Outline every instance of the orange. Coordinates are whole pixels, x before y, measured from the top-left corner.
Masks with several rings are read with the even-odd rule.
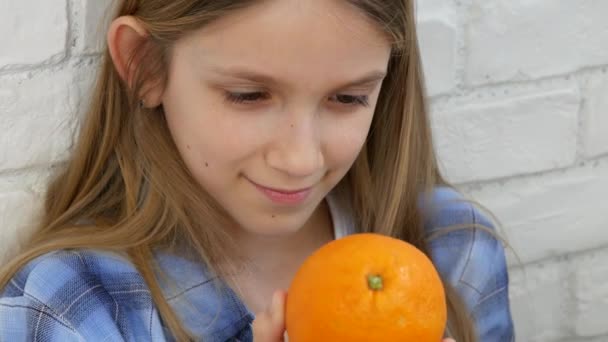
[[[439,342],[443,337],[447,316],[444,288],[434,266],[427,256],[412,245],[400,240],[376,234],[355,234],[326,244],[307,258],[296,274],[288,291],[286,306],[286,328],[290,342],[370,341],[385,342],[396,341]]]

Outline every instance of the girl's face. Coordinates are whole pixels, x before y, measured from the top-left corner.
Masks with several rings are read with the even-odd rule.
[[[382,82],[386,72],[391,50],[389,40],[362,12],[343,1],[313,0],[282,0],[263,2],[216,21],[179,41],[173,50],[168,83],[162,98],[169,128],[181,155],[193,175],[203,188],[220,203],[240,227],[250,233],[271,235],[296,231],[304,225],[327,194],[347,172],[357,157],[367,137]]]

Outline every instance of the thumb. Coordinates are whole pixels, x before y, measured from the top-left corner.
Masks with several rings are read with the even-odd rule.
[[[274,292],[270,308],[270,315],[273,322],[276,326],[282,328],[284,331],[285,323],[285,313],[286,291],[278,290]]]
[[[271,303],[266,310],[258,314],[252,324],[253,332],[253,340],[256,342],[276,342],[283,341],[285,329],[284,315],[285,303],[285,297],[286,295],[284,291],[276,291],[273,295]]]

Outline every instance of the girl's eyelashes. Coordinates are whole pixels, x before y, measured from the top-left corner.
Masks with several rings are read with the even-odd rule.
[[[271,98],[270,94],[263,92],[233,92],[225,91],[225,99],[229,102],[237,104],[252,104],[265,101]],[[338,94],[328,98],[329,102],[334,102],[341,105],[348,106],[361,106],[365,107],[369,106],[369,96],[365,95],[356,95]]]
[[[366,107],[369,106],[369,96],[365,95],[351,95],[339,94],[333,96],[329,98],[331,100],[329,101],[337,102],[340,104],[354,106],[358,105]]]
[[[225,95],[227,101],[238,104],[247,103],[253,103],[262,101],[266,100],[271,97],[267,93],[261,92],[246,92],[242,93],[236,92],[226,92]]]

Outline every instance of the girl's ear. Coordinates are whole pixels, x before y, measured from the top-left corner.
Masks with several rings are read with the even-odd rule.
[[[133,60],[132,65],[129,67],[128,63],[136,48],[145,42],[148,38],[148,32],[136,18],[131,16],[123,16],[114,20],[111,24],[107,34],[108,49],[114,65],[121,79],[126,82],[129,87],[133,87],[133,72],[136,68],[137,60]],[[138,94],[139,98],[146,107],[156,107],[160,105],[163,91],[163,85],[152,80],[142,87],[142,93]]]

